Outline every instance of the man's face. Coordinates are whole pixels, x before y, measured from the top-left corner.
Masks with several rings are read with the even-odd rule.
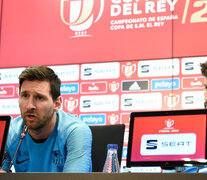
[[[48,124],[51,120],[54,115],[54,111],[55,112],[60,108],[60,104],[56,101],[54,102],[50,93],[50,83],[47,81],[36,81],[38,80],[32,81],[27,81],[27,80],[22,83],[19,99],[19,105],[22,117],[23,117],[24,121],[24,122],[28,127],[30,129],[36,130],[41,128]]]

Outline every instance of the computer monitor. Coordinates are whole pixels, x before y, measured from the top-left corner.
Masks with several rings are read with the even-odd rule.
[[[160,166],[163,168],[173,168],[178,166],[198,164],[206,164],[207,155],[206,154],[206,137],[207,133],[206,129],[207,125],[206,120],[206,110],[203,109],[199,110],[185,110],[165,111],[143,112],[135,112],[131,113],[130,121],[129,138],[128,144],[127,163],[127,167],[144,166]]]
[[[1,167],[4,158],[4,154],[5,150],[6,142],[9,129],[9,126],[11,117],[9,116],[0,116],[0,165]]]

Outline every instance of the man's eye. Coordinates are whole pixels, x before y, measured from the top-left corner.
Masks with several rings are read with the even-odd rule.
[[[45,99],[41,96],[37,96],[37,99],[41,100]]]
[[[28,96],[27,94],[22,94],[21,97],[25,97],[24,98]]]

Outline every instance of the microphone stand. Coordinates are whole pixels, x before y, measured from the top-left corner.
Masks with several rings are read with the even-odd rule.
[[[20,139],[15,152],[13,157],[10,163],[9,167],[7,171],[7,173],[12,172],[10,170],[13,164],[15,158],[20,146],[23,139],[25,137],[28,130],[28,126],[26,125],[24,125],[24,126],[21,133]]]

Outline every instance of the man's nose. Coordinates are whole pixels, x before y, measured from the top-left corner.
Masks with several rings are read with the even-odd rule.
[[[34,98],[30,97],[28,100],[27,107],[29,109],[35,109],[36,108],[36,104]]]

